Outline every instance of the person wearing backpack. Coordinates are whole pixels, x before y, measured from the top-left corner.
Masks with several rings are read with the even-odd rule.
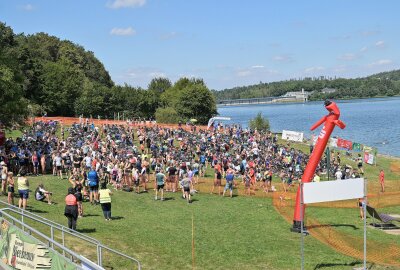
[[[89,189],[89,197],[90,203],[94,204],[98,203],[98,194],[99,182],[99,178],[97,173],[95,169],[95,167],[92,167],[87,176]]]

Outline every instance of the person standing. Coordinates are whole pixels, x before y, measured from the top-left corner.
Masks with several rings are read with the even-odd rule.
[[[14,205],[14,185],[13,172],[9,172],[8,175],[7,181],[8,185],[8,202],[9,204]]]
[[[68,227],[73,230],[76,230],[78,214],[78,210],[77,199],[75,195],[74,194],[75,192],[74,188],[70,187],[69,189],[68,187],[68,193],[65,199],[66,204],[64,214],[68,219]]]
[[[381,188],[381,192],[384,192],[385,190],[384,178],[385,178],[384,170],[382,169],[380,170],[379,179]]]
[[[5,162],[3,161],[2,160],[0,164],[1,166],[1,180],[2,184],[1,186],[1,190],[3,194],[7,194],[6,193],[7,180],[8,168]]]
[[[187,176],[187,174],[185,174],[184,173],[183,178],[180,182],[181,185],[183,189],[184,197],[187,201],[187,203],[191,203],[192,202],[191,199],[190,189],[191,185],[191,181]]]
[[[230,194],[231,199],[233,196],[234,176],[234,172],[231,168],[226,171],[226,184],[223,191],[223,195],[221,196],[225,196],[225,193],[229,188]]]
[[[89,189],[89,199],[91,204],[96,204],[98,200],[98,194],[99,182],[99,178],[97,173],[95,169],[95,167],[92,167],[87,176]]]
[[[112,192],[107,188],[107,184],[104,180],[101,184],[101,188],[99,192],[100,198],[100,202],[105,220],[108,221],[112,220],[111,219],[111,198]]]
[[[27,201],[29,197],[29,182],[27,178],[26,177],[26,170],[24,169],[23,168],[20,172],[20,173],[17,180],[18,186],[18,190],[20,198],[19,201],[19,208],[21,208],[21,207],[25,210],[27,205]]]
[[[156,174],[155,179],[156,177],[156,185],[155,196],[155,200],[159,199],[158,198],[158,192],[162,193],[161,194],[161,201],[165,200],[164,199],[163,193],[164,191],[165,180],[165,176],[161,171],[157,171]]]

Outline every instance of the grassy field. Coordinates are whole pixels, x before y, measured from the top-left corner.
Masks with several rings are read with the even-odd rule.
[[[84,202],[85,217],[78,220],[78,230],[98,239],[107,245],[139,259],[143,264],[143,269],[192,269],[192,215],[194,222],[194,252],[196,269],[299,269],[300,261],[300,236],[289,232],[290,225],[274,209],[271,198],[250,197],[238,196],[231,198],[202,193],[194,196],[193,204],[188,204],[181,198],[179,193],[168,193],[166,201],[155,201],[153,192],[137,194],[114,190],[112,213],[115,219],[109,222],[103,219],[100,206],[94,206]],[[351,265],[360,265],[360,261],[336,252],[312,237],[307,237],[305,242],[306,254],[305,261],[306,269],[351,269]],[[52,176],[29,177],[32,191],[39,182],[43,182],[48,189],[54,192],[54,201],[58,204],[49,206],[45,203],[34,201],[32,192],[29,202],[32,211],[37,212],[45,217],[66,225],[66,219],[63,215],[64,201],[68,185],[66,180],[60,180]],[[363,225],[357,219],[358,209],[347,209],[339,215],[334,214],[335,209],[314,208],[310,213],[320,216],[322,220],[332,224],[345,222],[354,223],[358,227]],[[106,261],[106,265],[112,265],[116,269],[126,269],[125,262],[110,256]],[[392,241],[385,235],[371,237],[384,239]],[[73,248],[79,252],[85,247],[78,245]],[[371,269],[397,269],[375,266]],[[357,236],[361,237],[360,230],[357,230]],[[209,190],[204,182],[204,189]]]
[[[291,226],[275,209],[270,196],[265,196],[259,191],[252,197],[242,196],[243,186],[239,187],[240,195],[232,198],[209,195],[211,179],[206,179],[198,186],[199,194],[194,195],[192,204],[187,204],[181,197],[181,193],[167,193],[167,201],[155,201],[153,192],[137,194],[114,190],[112,209],[113,220],[109,222],[104,220],[100,206],[94,206],[84,202],[84,218],[78,220],[78,230],[98,239],[103,243],[138,259],[143,263],[143,269],[193,269],[233,269],[300,269],[300,235],[288,232]],[[309,235],[305,240],[305,269],[350,269],[363,266],[361,261],[336,251]],[[54,192],[54,201],[58,204],[49,206],[45,203],[34,201],[32,192],[28,203],[30,210],[66,226],[68,220],[63,216],[65,195],[69,186],[67,180],[60,180],[52,176],[29,177],[32,191],[42,181],[47,189]],[[317,207],[308,207],[307,216],[318,219],[320,223],[335,225],[336,231],[362,240],[362,224],[358,217],[358,208],[344,209]],[[395,191],[400,191],[399,173],[392,170],[393,163],[398,161],[385,157],[379,157],[377,166],[365,165],[366,177],[372,181],[377,181],[380,167],[384,169],[389,186]],[[400,244],[398,236],[391,236],[375,229],[368,229],[368,239],[380,243],[383,250],[386,244]],[[127,262],[107,253],[105,263],[109,269],[127,269]],[[73,239],[69,239],[73,249],[93,259],[94,249],[75,243]],[[379,209],[384,212],[400,214],[399,206]],[[369,264],[371,269],[400,269],[398,268]],[[292,145],[308,153],[308,145]],[[343,162],[354,165],[353,161],[342,154]],[[377,183],[372,182],[370,192],[376,192]],[[194,226],[194,249],[192,245],[192,217]],[[274,185],[281,189],[277,178],[274,178]],[[207,170],[207,176],[212,175],[212,170]]]

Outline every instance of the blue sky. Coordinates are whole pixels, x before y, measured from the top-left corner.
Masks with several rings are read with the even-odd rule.
[[[183,76],[203,78],[209,87],[217,90],[237,86],[295,78],[315,76],[359,77],[400,67],[400,18],[398,14],[400,1],[338,0],[323,1],[253,0],[73,0],[67,1],[41,0],[0,0],[0,20],[13,28],[16,33],[30,34],[44,32],[72,41],[93,52],[104,64],[116,84],[126,83],[146,88],[152,77],[165,76],[174,81]]]

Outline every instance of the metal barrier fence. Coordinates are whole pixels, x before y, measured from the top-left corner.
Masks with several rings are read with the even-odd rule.
[[[0,209],[0,214],[4,217],[10,218],[12,223],[14,222],[18,223],[23,231],[26,229],[33,231],[49,242],[52,248],[55,246],[61,249],[64,255],[74,253],[74,258],[77,254],[70,250],[74,247],[67,247],[66,236],[68,235],[73,236],[75,241],[82,241],[82,244],[86,246],[91,245],[96,248],[96,256],[97,262],[96,266],[101,268],[93,268],[96,269],[103,269],[103,251],[110,252],[129,261],[138,267],[132,269],[136,269],[141,270],[141,265],[138,260],[102,244],[96,239],[76,231],[50,220],[28,211],[19,208],[0,200],[0,203],[5,205],[5,208]],[[50,236],[48,236],[44,233],[26,224],[27,219],[47,226],[50,230]],[[61,244],[56,241],[55,234],[57,231],[61,233]],[[90,261],[90,266],[93,262],[78,254],[78,259],[83,258],[85,262]],[[15,214],[20,216],[20,220],[14,217],[9,213]]]

